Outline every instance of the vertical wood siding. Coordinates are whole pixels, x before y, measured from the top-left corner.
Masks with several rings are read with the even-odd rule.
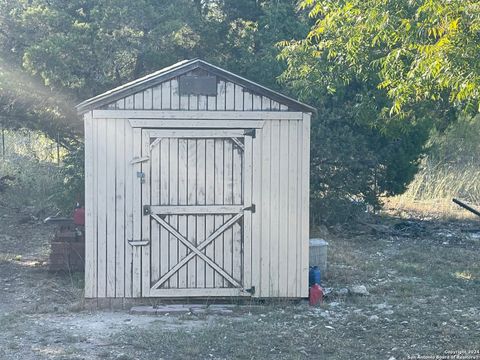
[[[258,292],[255,296],[264,297],[307,297],[308,255],[308,183],[305,183],[309,175],[309,161],[304,159],[308,146],[304,146],[306,133],[310,128],[301,121],[295,120],[267,121],[253,142],[253,202],[257,204],[257,211],[252,218],[252,285],[257,284]]]
[[[251,232],[243,235],[251,240],[243,250],[232,240],[239,236],[241,229],[237,223],[204,251],[212,259],[222,259],[221,266],[228,269],[235,279],[241,277],[242,268],[232,255],[244,250],[251,255],[245,282],[256,288],[255,297],[307,297],[308,253],[309,143],[310,115],[305,114],[303,120],[267,120],[252,140],[253,167],[246,172],[252,184],[252,200],[257,210],[245,220],[251,222]],[[86,245],[85,296],[89,298],[102,297],[141,297],[142,291],[142,247],[131,247],[127,240],[139,240],[148,235],[142,234],[141,187],[136,174],[142,169],[142,164],[130,164],[132,159],[141,155],[141,130],[132,128],[126,119],[93,119],[89,113],[85,114]],[[232,143],[208,139],[199,141],[175,140],[161,142],[156,152],[152,152],[153,172],[163,174],[152,189],[152,201],[161,204],[190,204],[237,203],[240,195],[238,190],[223,192],[213,190],[236,186],[228,179],[235,178],[241,170],[239,162],[231,159]],[[288,107],[272,100],[249,92],[238,85],[220,80],[217,86],[218,96],[179,96],[177,78],[151,88],[117,101],[106,108],[113,109],[166,109],[254,111],[288,111]],[[190,262],[178,274],[169,279],[165,287],[197,287],[208,288],[226,286],[225,280],[200,259]],[[178,243],[171,234],[155,225],[151,251],[157,260],[150,270],[153,279],[158,278],[170,268],[169,259],[179,259],[187,253],[185,245],[169,246],[169,254],[159,253],[159,248]],[[202,238],[228,219],[227,215],[195,217],[168,216],[168,220],[175,228],[188,230],[196,223],[196,233],[188,231],[189,241],[195,236]],[[189,173],[187,183],[168,182],[169,173],[182,174]],[[192,193],[188,181],[195,182],[202,191]],[[196,159],[182,158],[182,154],[193,154],[194,149],[197,155]],[[179,161],[164,167],[168,159],[178,157]],[[189,277],[194,272],[203,274],[200,280]],[[215,154],[215,161],[206,161],[207,154]],[[195,160],[195,172],[186,165]],[[220,186],[214,186],[221,179],[227,182]]]
[[[86,264],[85,273],[86,283],[85,294],[86,298],[103,297],[131,297],[133,285],[133,263],[134,255],[132,247],[128,243],[133,237],[134,226],[133,215],[134,205],[135,189],[134,166],[129,163],[135,152],[133,140],[133,130],[125,119],[92,119],[88,115],[85,119],[86,197]],[[136,283],[134,287],[138,289],[141,287]]]
[[[102,109],[117,109],[132,108],[138,110],[192,110],[219,111],[223,110],[240,111],[265,110],[268,111],[288,111],[288,106],[281,104],[266,97],[261,97],[248,91],[242,86],[223,80],[219,80],[217,84],[217,96],[189,95],[180,95],[178,88],[178,78],[175,78],[135,94],[103,106]],[[254,106],[256,101],[263,101],[263,106]]]

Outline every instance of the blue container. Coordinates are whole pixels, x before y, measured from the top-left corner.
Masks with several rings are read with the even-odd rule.
[[[316,284],[320,285],[321,281],[321,273],[319,268],[317,267],[319,266],[311,266],[309,272],[309,287],[314,286],[312,285]]]

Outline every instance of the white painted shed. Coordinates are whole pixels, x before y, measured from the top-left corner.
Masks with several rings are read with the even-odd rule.
[[[87,100],[77,106],[85,121],[86,232],[85,298],[187,297],[306,297],[308,292],[309,188],[309,161],[310,119],[313,108],[201,60],[196,59],[181,62]]]

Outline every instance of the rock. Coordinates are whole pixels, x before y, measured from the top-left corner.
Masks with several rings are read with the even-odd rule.
[[[155,315],[156,313],[156,309],[151,306],[135,306],[130,309],[130,313],[132,314],[141,315]]]
[[[130,309],[130,314],[143,315],[158,315],[177,314],[181,314],[190,312],[189,308],[182,305],[169,305],[165,306],[160,306],[155,308],[151,306],[135,306]]]
[[[323,288],[324,291],[323,292],[325,298],[333,294],[333,288]]]
[[[335,293],[339,296],[346,296],[349,292],[350,291],[346,288],[342,288],[340,289]]]
[[[374,321],[380,320],[378,319],[380,318],[376,315],[373,315],[369,317],[369,320]]]
[[[364,285],[354,285],[349,289],[349,293],[353,295],[360,296],[366,296],[370,295],[370,294]]]
[[[180,305],[168,305],[166,306],[160,306],[156,308],[156,314],[164,315],[171,314],[181,314],[190,312],[190,310],[188,306]]]

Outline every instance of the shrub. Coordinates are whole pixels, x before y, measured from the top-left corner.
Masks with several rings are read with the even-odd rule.
[[[70,151],[62,147],[58,148],[55,142],[39,132],[18,130],[16,131],[5,131],[4,135],[5,143],[5,152],[0,162],[0,178],[5,177],[10,180],[6,181],[0,196],[0,201],[5,205],[18,208],[33,207],[41,216],[54,214],[59,212],[66,215],[70,213],[76,201],[83,202],[83,146],[72,147]]]

